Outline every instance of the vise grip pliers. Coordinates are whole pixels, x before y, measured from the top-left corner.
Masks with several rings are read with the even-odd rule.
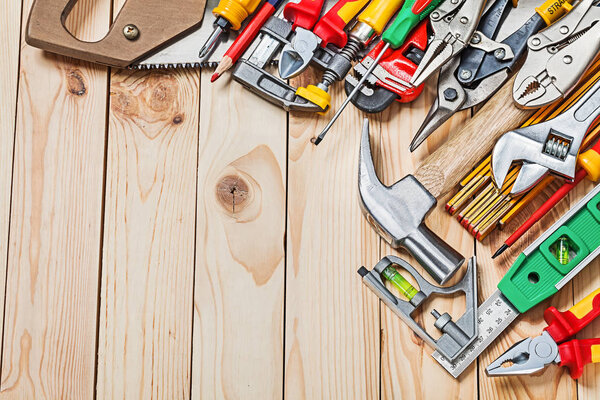
[[[487,367],[485,372],[490,376],[505,376],[510,375],[533,374],[541,371],[552,362],[568,367],[572,378],[577,379],[582,375],[583,367],[589,363],[600,362],[600,338],[577,340],[579,339],[568,340],[590,323],[600,314],[600,288],[589,295],[567,311],[561,312],[554,307],[550,307],[544,311],[544,318],[548,325],[540,336],[533,338],[528,338],[516,343]]]
[[[581,0],[572,11],[555,24],[533,36],[528,41],[529,52],[526,61],[517,75],[513,89],[513,96],[518,105],[524,108],[538,108],[552,103],[568,94],[592,62],[600,50],[600,2],[596,0]]]
[[[550,172],[554,173],[572,181],[576,171],[576,163],[582,142],[591,126],[600,114],[600,78],[591,87],[575,104],[558,116],[550,120],[537,124],[507,132],[497,142],[493,150],[491,163],[493,178],[498,188],[502,187],[513,162],[522,161],[523,163],[511,190],[511,194],[519,194],[531,188]]]

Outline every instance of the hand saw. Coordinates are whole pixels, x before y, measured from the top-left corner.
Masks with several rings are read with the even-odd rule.
[[[180,0],[174,1],[152,0],[127,0],[104,38],[96,42],[86,42],[76,39],[65,27],[66,19],[78,0],[35,0],[32,6],[27,26],[25,40],[32,46],[51,52],[83,60],[120,68],[142,69],[212,67],[216,66],[236,36],[232,35],[207,58],[202,59],[198,56],[200,48],[214,30],[212,11],[218,4],[220,0]],[[328,10],[336,0],[325,0],[324,10]],[[249,51],[255,46],[250,46]]]

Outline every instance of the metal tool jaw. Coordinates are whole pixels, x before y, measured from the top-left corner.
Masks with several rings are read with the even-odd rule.
[[[383,185],[378,178],[373,163],[369,139],[369,121],[365,119],[361,140],[359,160],[359,175],[358,180],[360,205],[364,215],[377,232],[394,248],[402,247],[408,250],[432,277],[440,284],[447,282],[463,264],[464,258],[456,251],[434,233],[428,229],[423,221],[438,201],[427,190],[414,176],[408,175],[390,187]]]
[[[284,81],[276,77],[265,70],[281,47],[289,43],[288,39],[292,32],[292,23],[277,17],[271,17],[261,29],[259,44],[255,47],[247,58],[241,60],[233,71],[232,78],[251,91],[272,103],[280,106],[287,111],[300,111],[313,112],[324,111],[321,107],[296,94],[296,89]]]
[[[308,67],[313,57],[314,52],[320,46],[321,39],[311,31],[300,27],[297,27],[293,36],[290,42],[284,46],[281,55],[281,59],[279,65],[279,74],[282,79],[289,79],[299,75]]]
[[[475,31],[486,1],[482,0],[449,0],[443,2],[439,7],[430,14],[431,25],[434,33],[434,38],[430,44],[417,71],[411,80],[411,84],[418,86],[425,82],[425,80],[439,70],[446,62],[460,53],[468,44]]]
[[[519,106],[525,108],[538,108],[552,103],[568,94],[592,62],[600,50],[600,8],[598,0],[581,0],[575,8],[564,17],[548,28],[530,37],[527,43],[529,51],[526,61],[517,75],[514,85],[513,93],[514,99]]]
[[[505,133],[497,142],[492,153],[492,175],[497,187],[501,188],[513,162],[524,162],[511,189],[511,194],[519,194],[529,189],[540,181],[546,175],[551,172],[570,180],[574,180],[577,159],[582,142],[585,137],[590,126],[600,116],[600,79],[570,108],[554,119]]]
[[[379,261],[371,271],[362,266],[358,272],[362,277],[363,282],[400,318],[421,338],[429,345],[449,360],[453,361],[474,341],[478,334],[476,317],[477,307],[477,277],[476,258],[474,257],[469,261],[467,271],[459,283],[450,287],[440,287],[432,285],[426,280],[407,262],[397,257],[389,255]],[[466,311],[455,323],[449,313],[439,314],[435,309],[432,313],[436,319],[434,326],[443,333],[436,341],[415,319],[415,315],[428,298],[434,295],[450,295],[459,292],[465,293],[466,299]],[[405,301],[399,298],[385,286],[382,276],[383,271],[390,266],[398,266],[408,272],[415,280],[419,288],[418,293],[409,301]]]
[[[382,111],[395,101],[406,103],[414,101],[423,91],[424,85],[414,87],[409,82],[422,59],[428,43],[428,22],[424,21],[415,29],[402,46],[397,49],[388,49],[373,71],[369,76],[366,83],[352,100],[353,104],[362,111],[370,113],[377,113]],[[359,81],[370,67],[386,43],[379,41],[362,61],[354,65],[354,75],[350,74],[346,75],[345,90],[347,94],[351,93]]]
[[[548,365],[552,363],[560,363],[559,348],[557,344],[546,330],[541,335],[534,338],[527,338],[516,343],[487,367],[485,372],[489,376],[506,376],[526,374],[534,374],[542,370]]]
[[[443,66],[440,72],[438,80],[438,95],[423,123],[416,134],[410,146],[412,152],[455,113],[479,105],[491,97],[508,79],[514,68],[526,51],[526,39],[532,35],[544,26],[544,20],[536,13],[500,42],[496,40],[501,27],[505,24],[513,26],[513,16],[517,10],[513,11],[512,3],[507,0],[498,0],[487,9],[481,19],[477,30],[472,37],[468,47],[463,51],[460,57],[455,57]]]

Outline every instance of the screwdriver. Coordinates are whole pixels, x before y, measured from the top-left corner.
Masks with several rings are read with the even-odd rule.
[[[600,179],[600,140],[592,148],[579,155],[577,162],[581,168],[577,172],[573,181],[565,183],[528,218],[504,243],[495,253],[491,258],[496,258],[511,246],[537,222],[546,214],[576,186],[581,181],[587,176],[591,181],[596,182]]]
[[[233,66],[242,55],[259,33],[261,28],[265,23],[274,13],[279,6],[284,0],[267,0],[252,19],[238,36],[225,53],[214,73],[211,78],[211,82],[216,81],[222,74]]]
[[[442,0],[407,0],[396,18],[392,24],[382,35],[382,39],[386,44],[350,94],[343,103],[339,109],[313,143],[317,145],[321,142],[329,130],[355,95],[361,90],[362,86],[376,67],[383,56],[390,47],[396,49],[402,45],[411,31],[418,23],[424,19],[440,4]],[[411,86],[408,82],[405,86]]]
[[[391,18],[401,6],[404,0],[373,0],[369,5],[357,18],[357,23],[353,26],[348,35],[348,39],[346,44],[338,54],[345,62],[345,68],[338,70],[326,69],[323,75],[322,81],[316,85],[309,85],[305,88],[299,88],[298,95],[318,104],[324,104],[327,109],[330,102],[329,87],[336,81],[342,80],[348,72],[359,51],[365,48],[374,36],[379,36]]]
[[[245,20],[247,16],[254,12],[262,0],[220,0],[219,4],[212,11],[216,18],[214,23],[215,29],[200,50],[199,57],[203,58],[209,54],[214,48],[222,34],[226,32],[230,29],[239,30],[243,21]]]

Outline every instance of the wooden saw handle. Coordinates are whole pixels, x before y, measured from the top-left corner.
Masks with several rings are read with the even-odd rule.
[[[424,160],[417,170],[414,175],[435,198],[440,198],[454,188],[469,169],[491,151],[497,139],[504,133],[520,126],[527,118],[533,114],[535,110],[525,110],[517,108],[513,101],[513,77],[468,121],[461,131],[454,135],[441,147]]]
[[[65,20],[78,0],[35,0],[32,6],[26,31],[26,40],[28,44],[48,51],[84,60],[119,67],[126,67],[171,40],[193,28],[199,26],[203,16],[206,0],[128,0],[124,5],[107,35],[98,42],[86,42],[78,40],[69,33],[65,27]],[[132,23],[139,29],[139,37],[134,40],[127,39],[123,32],[124,28]]]

